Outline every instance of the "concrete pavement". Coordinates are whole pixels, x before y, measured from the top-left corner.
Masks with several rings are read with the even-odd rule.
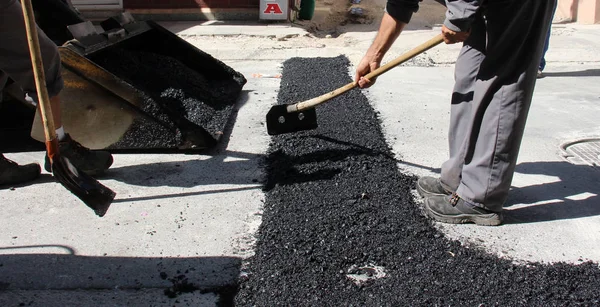
[[[238,274],[243,274],[242,260],[252,254],[253,234],[259,225],[262,198],[260,158],[269,143],[263,117],[276,100],[279,83],[278,78],[254,78],[253,74],[275,74],[280,72],[280,63],[293,56],[309,57],[346,55],[356,64],[374,37],[374,32],[347,32],[336,38],[318,39],[295,27],[279,25],[274,35],[273,26],[255,25],[224,29],[222,25],[168,24],[187,40],[244,74],[248,80],[229,134],[219,148],[201,155],[115,155],[115,166],[101,182],[118,192],[117,198],[105,217],[99,218],[46,174],[35,184],[0,190],[0,201],[3,211],[0,228],[0,305],[9,306],[32,302],[40,306],[59,306],[69,297],[77,297],[82,305],[174,305],[174,299],[164,300],[163,290],[179,282],[176,277],[182,275],[201,289],[208,290],[233,284]],[[600,263],[600,170],[590,166],[568,163],[559,145],[586,138],[600,137],[600,91],[597,85],[600,80],[600,26],[559,25],[554,27],[548,59],[547,78],[539,79],[507,211],[509,218],[505,226],[490,228],[467,225],[439,225],[449,236],[517,261],[576,262],[589,259]],[[418,175],[435,174],[447,155],[446,140],[453,61],[460,46],[439,46],[405,65],[386,73],[367,94],[373,105],[379,111],[388,142],[401,161],[400,170]],[[433,25],[433,29],[417,28],[403,33],[388,55],[390,59],[437,34],[440,29]],[[210,306],[228,293],[194,293],[182,294],[178,303]],[[43,152],[7,154],[19,163],[42,162]],[[134,302],[127,299],[135,288],[150,292]]]

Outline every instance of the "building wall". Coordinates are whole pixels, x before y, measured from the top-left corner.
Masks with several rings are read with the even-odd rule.
[[[600,23],[600,0],[559,0],[557,10],[555,16],[555,21],[560,22],[576,22],[582,24],[596,24]]]
[[[259,0],[155,0],[151,1],[145,0],[123,0],[123,8],[126,9],[190,9],[199,8],[203,9],[207,8],[218,9],[224,8],[233,9],[235,8],[240,9],[256,8],[257,10],[259,6]]]

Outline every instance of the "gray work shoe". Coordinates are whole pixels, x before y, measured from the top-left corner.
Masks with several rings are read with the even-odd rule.
[[[419,194],[424,197],[450,195],[454,192],[447,190],[443,187],[439,178],[429,177],[430,176],[425,176],[420,178],[417,182],[417,190]]]
[[[75,167],[88,175],[93,176],[100,175],[112,165],[113,161],[112,155],[108,152],[104,151],[93,151],[83,146],[74,140],[67,134],[64,140],[59,142],[59,151],[60,155],[68,159]],[[51,173],[51,162],[46,154],[45,161],[45,170]]]
[[[40,175],[40,166],[35,163],[24,165],[19,165],[13,161],[7,159],[0,153],[0,185],[11,185],[18,184],[34,180]]]
[[[467,203],[455,193],[451,195],[435,196],[427,197],[425,200],[425,210],[427,215],[439,222],[455,224],[474,223],[483,226],[496,226],[502,224],[502,217],[500,213],[490,211],[471,205]]]

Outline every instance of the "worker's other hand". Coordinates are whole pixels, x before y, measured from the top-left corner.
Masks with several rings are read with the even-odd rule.
[[[442,27],[442,33],[444,41],[447,44],[453,44],[463,42],[469,37],[470,33],[470,31],[464,32],[456,32],[449,29],[444,25]]]
[[[380,60],[375,56],[367,53],[363,58],[359,64],[356,71],[355,78],[354,82],[361,88],[367,88],[371,86],[375,83],[376,78],[368,79],[364,77],[369,73],[377,69],[380,65]]]

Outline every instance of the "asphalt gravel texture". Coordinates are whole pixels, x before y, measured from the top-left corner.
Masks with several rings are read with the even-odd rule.
[[[397,162],[383,136],[377,114],[358,88],[317,107],[319,129],[281,135],[273,137],[264,164],[266,175],[264,186],[266,197],[254,255],[244,265],[235,302],[236,306],[547,306],[600,306],[600,270],[597,263],[586,262],[576,265],[561,263],[551,265],[536,263],[519,264],[486,253],[480,249],[447,239],[422,212],[412,193],[417,178],[399,172]],[[284,63],[278,103],[289,104],[312,98],[351,82],[348,72],[349,62],[344,56],[333,58],[293,58]],[[354,280],[357,276],[362,278],[362,283]]]
[[[245,80],[232,75],[228,78],[213,78],[214,72],[197,71],[188,67],[176,58],[148,51],[123,48],[114,46],[91,56],[91,60],[139,90],[143,98],[143,105],[139,106],[141,110],[163,125],[168,131],[148,130],[152,128],[145,118],[138,119],[132,127],[133,131],[128,131],[120,141],[110,147],[117,149],[144,148],[189,148],[194,146],[209,147],[215,144],[219,140],[230,117]],[[229,72],[223,63],[222,71]]]

